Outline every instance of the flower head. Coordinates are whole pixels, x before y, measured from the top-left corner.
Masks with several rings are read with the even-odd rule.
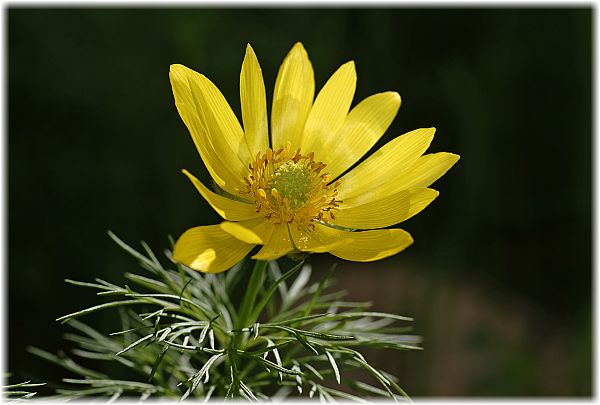
[[[219,189],[215,194],[187,171],[183,170],[200,193],[225,221],[218,225],[200,226],[187,230],[176,243],[173,258],[192,268],[206,272],[221,272],[236,264],[257,245],[263,245],[252,258],[269,261],[293,252],[328,252],[340,258],[355,261],[371,261],[384,258],[402,251],[414,241],[409,233],[400,229],[382,229],[406,220],[419,212],[438,196],[438,192],[428,187],[460,159],[458,155],[443,152],[423,155],[434,137],[435,128],[417,129],[396,138],[385,145],[349,172],[344,173],[370,150],[390,125],[400,106],[400,96],[393,91],[371,95],[350,110],[356,86],[356,74],[353,61],[346,63],[336,70],[314,99],[314,77],[311,63],[302,44],[296,43],[280,67],[273,95],[270,144],[264,82],[259,64],[252,48],[248,44],[240,75],[240,93],[243,127],[216,86],[204,76],[181,65],[171,65],[170,76],[176,105],[212,178]]]

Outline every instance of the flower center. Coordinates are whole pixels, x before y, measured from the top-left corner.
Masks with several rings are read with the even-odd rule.
[[[281,197],[288,200],[289,208],[294,209],[302,207],[307,201],[310,195],[312,181],[309,169],[303,164],[290,161],[278,167],[272,178],[271,187],[277,191]]]
[[[331,179],[331,174],[321,172],[327,166],[321,162],[315,162],[313,153],[302,155],[299,150],[291,153],[289,143],[286,147],[273,151],[270,147],[264,154],[258,153],[253,162],[248,165],[250,173],[244,180],[247,189],[239,192],[254,201],[256,206],[256,212],[261,213],[270,221],[276,224],[285,223],[295,223],[299,225],[306,225],[312,228],[315,221],[325,222],[335,218],[334,210],[338,210],[340,201],[336,201],[337,191],[340,181],[328,186]]]

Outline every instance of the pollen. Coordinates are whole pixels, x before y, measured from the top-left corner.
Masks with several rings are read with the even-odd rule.
[[[330,185],[331,175],[323,170],[327,164],[315,161],[313,153],[303,154],[298,150],[291,153],[290,143],[284,148],[274,150],[270,148],[263,153],[258,153],[253,161],[248,165],[249,175],[243,179],[247,188],[239,193],[255,201],[256,211],[275,224],[287,223],[307,226],[314,229],[314,222],[327,222],[335,217],[334,211],[339,210],[340,201],[336,200],[338,188],[341,182],[337,181]]]

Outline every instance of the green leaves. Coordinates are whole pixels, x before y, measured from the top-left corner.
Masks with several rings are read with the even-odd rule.
[[[329,351],[326,351],[325,353],[330,363],[335,374],[335,377],[338,384],[342,383],[341,382],[339,370],[334,358]]]
[[[204,383],[208,383],[209,379],[209,369],[220,357],[224,356],[224,353],[218,353],[209,358],[208,360],[201,369],[188,379],[188,381],[192,381],[192,385],[183,395],[180,399],[180,402],[184,400],[192,393],[197,389],[203,378],[204,378]]]
[[[280,284],[284,283],[284,282],[298,271],[303,266],[304,262],[300,262],[285,273],[280,277],[268,288],[263,297],[252,311],[250,319],[256,320],[260,314],[267,303],[272,299],[273,295],[278,288]]]
[[[8,402],[25,400],[30,398],[37,394],[35,391],[30,391],[29,388],[33,388],[42,386],[47,383],[31,383],[31,380],[26,381],[10,385],[6,385],[2,386],[2,396],[4,400]]]
[[[142,300],[126,300],[124,301],[116,301],[103,304],[95,306],[60,317],[55,320],[62,322],[63,324],[71,319],[79,317],[108,308],[127,305],[141,304],[146,303]]]
[[[69,356],[62,353],[56,355],[31,347],[31,352],[80,376],[75,379],[63,379],[56,391],[60,398],[71,399],[98,396],[113,400],[125,395],[138,395],[141,400],[157,396],[177,399],[223,397],[255,401],[289,394],[292,386],[294,395],[317,397],[323,401],[339,399],[365,402],[361,396],[386,396],[397,400],[409,398],[394,378],[367,361],[360,351],[364,348],[407,350],[420,349],[418,337],[408,334],[410,318],[392,314],[369,311],[370,303],[343,301],[344,291],[331,291],[333,265],[319,281],[311,282],[312,268],[301,260],[286,271],[280,271],[277,262],[257,262],[252,270],[241,264],[221,274],[203,274],[172,262],[165,266],[146,244],[142,243],[143,252],[137,251],[109,233],[118,244],[136,259],[145,273],[123,272],[128,284],[121,286],[99,279],[92,282],[67,280],[68,284],[97,290],[96,298],[106,302],[91,302],[89,307],[58,318],[72,328],[64,337],[75,345]],[[110,311],[121,318],[122,329],[111,333],[98,331],[76,319],[101,311]],[[377,387],[347,377],[353,369],[361,369],[371,374],[381,386]],[[110,364],[99,372],[78,364],[81,358]],[[229,296],[235,291],[243,291],[240,297]],[[243,271],[253,271],[250,276],[242,277]],[[332,383],[346,388],[332,389]],[[166,251],[167,262],[172,255]]]

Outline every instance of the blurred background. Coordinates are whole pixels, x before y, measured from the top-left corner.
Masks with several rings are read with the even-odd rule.
[[[8,8],[8,249],[7,368],[17,376],[59,380],[62,371],[25,351],[30,344],[54,353],[67,345],[60,337],[68,328],[54,321],[58,316],[102,302],[92,291],[64,284],[65,277],[89,282],[96,276],[118,284],[137,264],[105,235],[108,228],[134,247],[143,239],[158,252],[169,246],[168,235],[176,237],[191,226],[216,223],[219,219],[179,170],[185,167],[206,181],[208,177],[189,135],[176,111],[168,78],[169,65],[178,62],[205,74],[221,89],[239,118],[239,72],[247,41],[251,43],[261,62],[269,101],[280,63],[295,41],[303,42],[313,62],[318,89],[340,65],[353,58],[359,75],[355,103],[374,92],[398,90],[403,101],[399,114],[376,148],[400,134],[419,127],[438,127],[430,152],[449,151],[462,155],[460,162],[434,186],[442,194],[426,211],[401,225],[414,236],[416,243],[402,254],[371,264],[340,262],[336,277],[352,299],[373,301],[376,309],[415,317],[414,331],[423,337],[424,352],[371,352],[373,362],[400,377],[401,384],[412,397],[497,396],[590,396],[592,392],[592,8],[568,9],[264,9],[44,9]],[[336,259],[322,254],[311,261],[318,271]],[[101,325],[109,321],[101,317],[95,325],[107,332]]]

